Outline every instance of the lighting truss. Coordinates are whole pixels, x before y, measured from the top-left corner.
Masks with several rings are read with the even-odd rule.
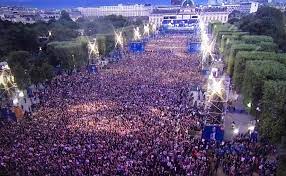
[[[217,124],[221,124],[221,118],[224,114],[226,105],[228,100],[228,96],[227,83],[226,79],[224,77],[218,78],[213,77],[213,76],[211,73],[208,79],[207,89],[206,96],[206,100],[205,109],[208,110],[208,117],[211,122]]]

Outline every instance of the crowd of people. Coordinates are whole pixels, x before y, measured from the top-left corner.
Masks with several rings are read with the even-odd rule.
[[[185,35],[167,35],[152,40],[147,44],[145,52],[140,54],[126,54],[120,62],[112,64],[107,68],[94,74],[83,71],[69,75],[60,75],[50,82],[45,89],[37,94],[40,100],[40,105],[30,118],[24,119],[16,123],[7,123],[0,127],[0,175],[158,175],[177,175],[206,176],[215,174],[220,166],[227,175],[250,175],[254,172],[264,175],[270,175],[275,173],[276,165],[275,160],[269,156],[275,156],[275,148],[270,145],[263,145],[253,142],[246,136],[240,136],[231,142],[224,142],[208,141],[200,139],[200,133],[205,122],[205,118],[202,114],[204,104],[200,106],[193,102],[200,101],[194,95],[190,87],[203,87],[203,79],[200,73],[200,54],[189,54],[186,49],[187,43],[191,36]]]

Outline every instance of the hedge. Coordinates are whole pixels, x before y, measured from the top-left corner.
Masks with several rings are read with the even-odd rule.
[[[243,83],[242,92],[244,96],[244,101],[246,104],[250,102],[254,105],[251,110],[258,105],[259,102],[262,97],[262,90],[264,82],[264,81],[271,80],[286,80],[286,66],[278,62],[270,60],[255,60],[253,61],[247,61],[244,75],[244,79]]]
[[[273,38],[269,36],[261,35],[245,35],[240,38],[246,43],[249,44],[254,44],[262,42],[273,42]]]
[[[229,55],[227,57],[227,71],[230,76],[234,75],[233,74],[233,70],[235,62],[235,59],[237,52],[242,51],[253,51],[257,49],[257,45],[247,44],[242,43],[240,44],[235,44],[231,46],[233,47],[231,47]]]
[[[260,125],[260,130],[263,136],[264,135],[265,135],[270,138],[273,142],[280,142],[282,136],[285,136],[286,134],[285,128],[286,124],[286,118],[285,114],[286,110],[286,98],[285,100],[286,94],[286,81],[266,81],[265,80],[263,89],[262,106],[262,113],[261,117],[262,119]]]
[[[277,54],[273,52],[254,51],[239,51],[236,56],[234,65],[233,78],[234,83],[237,89],[237,90],[241,90],[242,85],[243,81],[245,68],[246,66],[246,62],[250,60],[277,60]]]

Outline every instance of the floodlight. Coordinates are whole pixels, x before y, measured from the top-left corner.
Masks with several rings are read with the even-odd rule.
[[[251,108],[252,105],[250,101],[247,105],[248,108]]]
[[[250,131],[254,131],[255,127],[256,126],[251,125],[253,126],[249,126],[248,129]]]
[[[23,98],[24,96],[24,95],[23,91],[20,91],[19,93],[19,97]]]
[[[134,40],[140,40],[141,38],[140,30],[138,26],[137,28],[134,28]]]
[[[147,25],[144,25],[144,35],[149,35],[150,31],[150,29],[149,24],[145,24]]]
[[[124,43],[122,32],[118,32],[120,33],[115,33],[115,39],[116,43],[115,46],[116,46],[120,45],[118,46],[123,47]]]
[[[239,133],[239,129],[237,128],[236,127],[233,131],[233,133],[237,135]]]
[[[13,100],[13,104],[16,105],[17,105],[19,101],[18,98],[14,98]]]

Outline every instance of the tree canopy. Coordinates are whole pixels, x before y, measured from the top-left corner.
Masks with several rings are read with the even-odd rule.
[[[260,7],[256,13],[243,17],[237,24],[239,28],[240,29],[244,31],[250,32],[250,34],[271,36],[278,45],[281,50],[286,51],[286,39],[285,24],[285,17],[283,13],[279,10],[275,8],[269,7]]]

